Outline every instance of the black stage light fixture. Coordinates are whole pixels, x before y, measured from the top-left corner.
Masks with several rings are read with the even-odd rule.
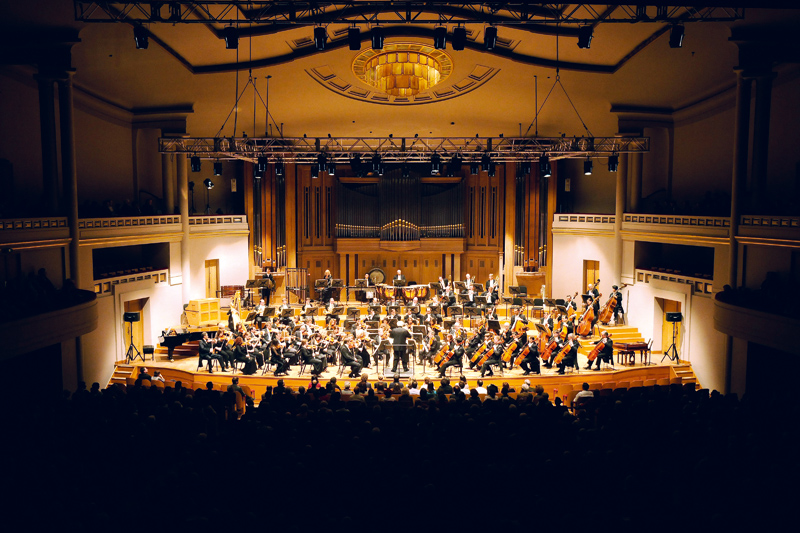
[[[206,178],[203,182],[204,186],[209,190],[214,188],[214,183],[208,178]]]
[[[263,178],[263,173],[256,171],[254,174],[254,179],[259,180]]]
[[[543,155],[539,161],[539,171],[541,176],[546,177],[550,177],[552,173],[552,170],[548,155]]]
[[[355,176],[361,177],[363,174],[361,154],[355,154],[350,157],[350,163],[351,169]]]
[[[490,26],[485,29],[484,34],[484,46],[487,51],[491,51],[495,48],[497,41],[497,28],[493,26]]]
[[[196,156],[192,156],[190,159],[191,171],[194,172],[200,172],[201,170],[201,162],[200,158]]]
[[[311,179],[315,179],[319,177],[319,166],[317,165],[312,164],[311,167]]]
[[[326,28],[321,26],[314,27],[314,40],[316,49],[320,51],[324,50],[326,46],[327,38],[327,33]]]
[[[578,47],[582,49],[586,49],[590,48],[591,43],[593,36],[593,27],[589,25],[585,25],[578,28],[578,39],[577,43]]]
[[[352,51],[359,51],[361,46],[361,40],[360,29],[356,27],[353,27],[348,30],[348,37],[349,49]]]
[[[325,172],[327,167],[327,156],[323,153],[322,153],[317,156],[317,163],[318,171],[321,172]]]
[[[682,48],[682,42],[684,37],[685,29],[683,25],[676,24],[670,29],[669,44],[670,48]]]
[[[410,168],[408,164],[409,163],[404,162],[401,167],[401,174],[403,178],[409,178],[410,176]]]
[[[376,153],[372,158],[372,170],[376,175],[382,176],[384,172],[384,166],[380,155]]]
[[[162,4],[153,2],[151,5],[151,13],[150,20],[155,22],[162,20],[161,14],[161,10]]]
[[[479,161],[474,160],[470,162],[470,175],[475,176],[479,174],[480,170],[480,166],[478,162]]]
[[[490,161],[487,173],[488,178],[489,177],[495,177],[495,174],[496,166],[494,161]]]
[[[460,156],[456,154],[450,160],[448,167],[448,176],[454,176],[460,173],[462,165],[463,160]]]
[[[372,37],[371,41],[373,50],[378,50],[383,49],[384,43],[384,33],[383,28],[379,26],[375,26],[372,30]]]
[[[446,48],[447,34],[447,28],[444,26],[437,26],[434,30],[434,49],[444,50]]]
[[[282,161],[278,160],[275,164],[275,172],[276,176],[283,176],[284,174],[284,165]]]
[[[330,176],[335,176],[336,169],[336,165],[335,161],[331,160],[327,165],[327,171]]]
[[[223,167],[221,162],[218,161],[214,163],[213,168],[213,172],[215,176],[221,176],[223,171]]]
[[[616,154],[612,154],[608,159],[608,171],[613,173],[617,172],[618,168],[618,157]]]
[[[464,50],[466,42],[467,35],[466,28],[462,26],[458,26],[453,29],[452,40],[452,46],[453,50],[458,51]]]
[[[226,49],[238,49],[238,44],[239,38],[238,29],[232,26],[227,27],[223,28],[223,34],[226,46]]]
[[[169,22],[180,22],[182,17],[181,14],[181,5],[177,2],[171,2],[169,8],[170,6],[170,13]]]
[[[486,153],[482,155],[481,160],[481,170],[484,171],[489,171],[489,168],[492,162],[489,154],[487,153]]]
[[[530,175],[531,173],[531,162],[527,160],[522,162],[521,169],[523,175]]]
[[[261,173],[262,173],[266,172],[268,167],[269,161],[267,157],[259,157],[257,161],[257,171]]]
[[[147,49],[149,45],[149,33],[147,29],[142,26],[134,26],[134,37],[136,49]]]
[[[441,166],[441,158],[438,154],[434,152],[430,158],[431,170],[430,169],[431,175],[436,175],[440,174]]]
[[[587,158],[584,162],[584,175],[592,175],[593,167],[593,163],[591,158]]]

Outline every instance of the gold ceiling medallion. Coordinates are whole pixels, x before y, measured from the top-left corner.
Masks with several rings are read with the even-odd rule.
[[[419,43],[393,43],[387,44],[380,50],[367,49],[358,54],[353,62],[353,72],[361,80],[382,92],[393,97],[407,98],[428,91],[446,79],[452,71],[452,61],[448,54],[441,50]]]

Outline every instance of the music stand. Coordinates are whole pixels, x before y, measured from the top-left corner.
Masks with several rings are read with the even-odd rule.
[[[364,289],[367,285],[367,280],[363,278],[359,278],[354,280],[354,287]]]
[[[319,310],[319,307],[311,307],[307,309],[301,314],[304,316],[308,316],[312,317],[317,315]]]
[[[271,317],[275,316],[277,307],[265,307],[264,312],[263,310],[262,316],[267,317]]]
[[[391,346],[391,339],[383,339],[381,341],[375,351],[382,351],[386,354],[383,358],[383,374],[386,375],[386,368],[388,364],[389,354],[389,349]]]
[[[473,283],[473,291],[477,293],[482,292],[484,292],[484,287],[482,284],[478,283]]]
[[[513,297],[507,297],[505,296],[501,298],[501,303],[504,303],[506,306],[506,316],[508,316],[508,306],[512,303],[513,299]]]
[[[392,281],[393,287],[404,287],[407,285],[407,281],[405,280],[401,280],[393,279]]]
[[[523,301],[525,305],[525,311],[527,315],[531,307],[535,307],[534,298],[523,298]],[[530,319],[535,318],[532,316],[528,315],[529,320]]]
[[[406,312],[406,314],[419,314],[420,312],[420,307],[417,305],[413,306],[405,306]]]
[[[356,307],[348,307],[347,310],[347,315],[348,319],[357,320],[357,318],[350,318],[352,317],[356,317],[361,314],[360,313],[360,309]]]
[[[501,328],[499,320],[489,320],[488,322],[487,329],[493,331],[497,334],[499,334]]]
[[[428,309],[431,309],[432,314],[439,314],[436,312],[440,312],[441,310],[441,305],[439,304],[433,304],[435,305],[430,305],[429,304]]]
[[[462,281],[454,281],[453,284],[455,290],[456,288],[459,292],[467,290],[465,283]]]
[[[473,327],[473,324],[472,324],[474,317],[481,317],[483,313],[483,309],[476,307],[467,307],[466,309],[470,322],[470,326],[468,327]]]
[[[463,306],[456,305],[454,306],[449,306],[448,309],[448,313],[450,317],[463,315]]]
[[[381,306],[379,305],[369,305],[368,309],[369,309],[370,312],[375,311],[376,311],[379,316],[381,313]]]
[[[329,313],[332,315],[338,315],[343,314],[344,308],[344,306],[336,305],[332,311]]]
[[[396,304],[394,305],[387,306],[387,315],[389,312],[389,310],[394,309],[396,313],[399,313],[401,310],[401,306]]]
[[[428,287],[433,290],[435,290],[437,295],[441,294],[442,290],[442,289],[438,282],[432,282],[428,284]]]
[[[324,301],[325,292],[327,288],[327,279],[318,279],[314,281],[314,288],[317,293],[318,297],[318,301]]]

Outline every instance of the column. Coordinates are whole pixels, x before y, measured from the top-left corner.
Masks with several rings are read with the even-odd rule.
[[[753,119],[752,158],[752,170],[751,175],[753,206],[760,214],[765,206],[765,200],[768,196],[767,173],[771,100],[772,81],[776,75],[771,72],[755,77],[755,103]]]
[[[164,203],[164,214],[174,214],[175,202],[175,182],[172,162],[173,154],[162,153],[161,157],[162,167],[162,196]]]
[[[617,282],[621,282],[622,263],[623,245],[621,231],[623,218],[625,210],[627,198],[627,154],[622,154],[620,157],[618,170],[616,174],[615,220],[614,229],[614,234],[615,238],[614,245],[614,275]]]
[[[631,196],[630,201],[631,212],[638,213],[639,211],[642,189],[642,153],[632,153],[628,155],[628,170],[630,177],[630,192]]]
[[[189,202],[187,156],[181,153],[176,153],[175,156],[177,161],[178,195],[179,208],[181,219],[182,228],[181,251],[182,298],[182,303],[187,304],[191,298],[191,275],[189,245]]]
[[[733,165],[731,195],[731,202],[729,246],[729,269],[728,284],[735,289],[738,285],[738,244],[736,237],[740,215],[740,197],[744,191],[747,173],[749,125],[750,120],[751,80],[743,76],[742,70],[737,70],[736,104],[735,111]],[[725,394],[731,390],[731,385],[733,366],[733,355],[734,339],[730,336],[726,337]]]
[[[38,74],[33,77],[38,81],[39,95],[41,139],[42,149],[42,173],[43,177],[42,198],[42,205],[47,215],[54,216],[58,213],[58,174],[56,136],[54,79],[52,75]]]
[[[64,204],[66,208],[70,238],[69,251],[69,267],[70,277],[77,288],[81,288],[80,249],[77,173],[75,148],[73,90],[72,78],[73,72],[67,72],[64,78],[58,80],[59,109],[60,117],[62,169],[64,196]],[[81,337],[76,337],[75,342],[75,365],[77,381],[84,380],[83,369]]]

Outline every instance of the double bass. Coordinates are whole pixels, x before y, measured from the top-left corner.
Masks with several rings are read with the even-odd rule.
[[[609,324],[613,317],[613,313],[618,303],[616,296],[617,291],[613,291],[612,295],[604,305],[600,311],[598,317],[599,321],[604,324]],[[628,285],[624,283],[620,289],[625,287]]]
[[[587,307],[575,328],[575,333],[580,336],[585,337],[590,336],[592,328],[592,322],[594,321],[595,317],[593,306],[595,298],[593,297],[591,302],[587,304]],[[600,280],[598,279],[594,285],[596,287]]]

